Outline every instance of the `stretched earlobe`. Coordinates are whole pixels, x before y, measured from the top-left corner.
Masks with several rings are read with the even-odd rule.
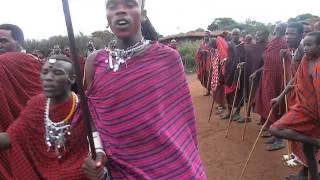
[[[147,11],[146,10],[142,10],[141,15],[142,18],[141,19],[142,23],[143,22],[147,21],[148,17],[147,19]]]

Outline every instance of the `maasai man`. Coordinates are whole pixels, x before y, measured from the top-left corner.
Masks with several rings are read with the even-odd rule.
[[[247,122],[250,121],[251,109],[254,105],[254,102],[256,91],[259,86],[259,82],[261,77],[261,73],[254,73],[257,71],[261,71],[263,64],[262,56],[266,46],[268,42],[269,34],[269,32],[267,28],[262,28],[257,31],[255,36],[256,42],[256,44],[249,45],[245,46],[245,58],[246,66],[245,71],[246,69],[245,77],[246,87],[246,98],[249,102],[250,89],[252,84],[251,98],[249,103],[248,101],[248,105],[247,116],[248,117]],[[237,122],[242,123],[246,121],[245,117]]]
[[[297,97],[294,105],[290,107],[290,111],[286,114],[270,128],[270,132],[276,136],[303,143],[292,148],[292,152],[301,160],[305,167],[296,177],[288,177],[291,179],[308,179],[308,166],[312,180],[318,180],[319,176],[317,172],[317,163],[316,159],[320,160],[318,153],[315,159],[315,150],[320,147],[320,128],[319,124],[320,114],[319,104],[320,100],[320,75],[319,77],[320,69],[320,32],[313,32],[306,36],[303,40],[305,55],[296,74],[296,81],[295,92]]]
[[[228,44],[226,40],[222,37],[218,36],[217,38],[214,38],[210,40],[210,48],[212,48],[212,54],[210,59],[212,71],[211,76],[211,87],[212,91],[213,101],[218,104],[216,114],[218,115],[223,113],[225,109],[225,105],[224,107],[225,102],[224,81],[223,72],[225,63],[228,57]]]
[[[86,56],[87,57],[97,49],[95,47],[93,41],[90,40],[88,43],[87,47],[87,51]]]
[[[245,43],[244,41],[245,45],[250,45],[254,44],[254,40],[252,35],[250,34],[249,34],[245,36]]]
[[[314,26],[314,31],[316,32],[320,31],[320,21],[319,21],[315,23]]]
[[[232,120],[237,121],[241,119],[240,112],[241,107],[243,103],[243,96],[244,84],[243,80],[244,75],[243,70],[245,69],[241,69],[242,73],[241,78],[242,76],[241,81],[239,85],[237,90],[237,83],[239,72],[240,69],[237,68],[238,64],[244,62],[245,60],[245,50],[244,45],[245,44],[240,41],[240,30],[238,29],[233,29],[231,34],[232,40],[228,45],[228,56],[224,69],[223,77],[224,77],[225,88],[225,92],[228,105],[228,112],[224,115],[222,115],[222,119],[228,119],[231,115],[232,106],[233,104],[235,105],[235,111],[233,115],[232,113]],[[235,103],[234,103],[233,102],[235,96],[236,96]],[[244,68],[243,66],[240,68]],[[237,91],[237,95],[236,94]]]
[[[294,104],[295,99],[295,95],[292,91],[294,86],[294,77],[298,68],[300,64],[301,60],[297,61],[292,60],[296,51],[297,52],[304,33],[304,29],[302,24],[298,23],[292,23],[290,24],[289,24],[286,30],[285,38],[288,45],[288,49],[283,49],[281,52],[281,58],[285,60],[286,70],[286,88],[284,88],[283,92],[277,97],[271,100],[271,103],[273,107],[273,109],[280,104],[285,101],[285,96],[288,92],[287,99],[287,108],[289,108],[289,106]],[[271,144],[275,142],[275,138],[271,138],[265,142],[268,144]]]
[[[294,64],[296,69],[297,69],[299,64],[300,64],[301,61],[303,56],[304,56],[303,43],[302,41],[301,41],[298,48],[294,48],[297,49],[294,54],[293,61]],[[301,25],[303,25],[303,37],[301,38],[304,38],[306,34],[307,34],[313,31],[312,26],[309,24],[305,23]]]
[[[55,44],[50,54],[50,56],[55,55],[63,54],[62,53],[62,51],[59,44]]]
[[[205,171],[200,158],[196,134],[194,110],[181,59],[177,51],[155,41],[151,42],[144,39],[141,32],[141,22],[144,10],[144,0],[107,0],[106,5],[108,22],[116,38],[115,47],[98,51],[90,55],[86,62],[86,77],[88,101],[96,130],[101,137],[108,160],[108,167],[114,179],[206,179]],[[87,158],[84,169],[91,179],[95,179],[96,164],[100,161],[94,161],[90,158]]]
[[[174,39],[172,39],[168,45],[170,47],[176,50],[178,49],[177,45],[177,41]]]
[[[264,70],[262,75],[259,88],[258,88],[255,101],[256,101],[255,107],[257,112],[261,117],[261,123],[265,122],[271,109],[270,101],[281,93],[283,89],[283,67],[282,60],[279,52],[283,49],[287,49],[287,44],[285,38],[284,39],[287,24],[281,23],[276,26],[275,31],[275,36],[268,44],[263,54],[263,59],[264,63],[263,70]],[[268,129],[272,123],[279,119],[285,112],[285,108],[284,104],[280,104],[280,108],[274,109],[268,123],[267,128]],[[284,143],[281,139],[277,139],[274,143],[267,148],[268,151],[272,151],[281,149],[285,147]],[[270,132],[266,131],[262,137],[271,137]]]
[[[75,81],[75,75],[73,74],[72,61],[63,55],[50,56],[48,60],[42,67],[41,76],[44,92],[32,98],[16,120],[5,133],[0,133],[0,146],[1,150],[8,150],[8,158],[12,173],[13,179],[30,179],[34,180],[49,179],[86,179],[82,167],[84,161],[88,153],[88,145],[84,128],[84,123],[80,121],[76,122],[72,119],[76,110],[78,102],[77,95],[71,91],[71,86]]]
[[[10,24],[0,25],[0,72],[1,76],[0,81],[0,132],[4,132],[14,121],[19,115],[21,111],[27,103],[30,98],[42,92],[42,88],[40,78],[40,71],[42,62],[34,56],[26,53],[21,53],[22,47],[24,40],[23,32],[18,26]],[[6,156],[6,152],[0,152],[0,179],[12,179]]]
[[[211,35],[209,31],[207,31],[203,41],[200,42],[200,46],[196,54],[196,59],[198,66],[197,72],[197,76],[201,83],[203,87],[205,87],[207,90],[205,96],[210,96],[211,86],[207,86],[211,84],[208,83],[210,77],[209,72],[210,74],[210,58],[211,56],[209,44],[210,38]]]

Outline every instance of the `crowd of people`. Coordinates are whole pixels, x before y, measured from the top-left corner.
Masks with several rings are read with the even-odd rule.
[[[41,53],[37,51],[32,55],[24,52],[23,47],[24,36],[22,30],[18,26],[10,24],[0,25],[0,69],[1,73],[0,88],[0,179],[78,179],[207,179],[199,153],[196,129],[195,115],[181,59],[177,51],[157,41],[157,34],[146,14],[144,6],[145,0],[106,0],[107,22],[115,36],[115,40],[110,43],[107,48],[96,50],[91,42],[88,46],[90,53],[85,59],[78,57],[79,62],[70,60],[71,53],[68,47],[63,52],[57,44],[48,58],[42,59]],[[88,102],[89,112],[83,112],[76,92],[71,90],[76,78],[73,65],[76,63],[83,64],[84,87],[86,88],[85,98]],[[94,146],[89,148],[88,135],[83,119],[83,113],[90,113],[92,117],[92,134]],[[96,153],[96,158],[90,155]],[[95,153],[89,151],[94,149]]]
[[[255,33],[255,39],[252,35],[243,33],[238,29],[233,29],[230,33],[226,32],[220,35],[213,37],[209,31],[201,43],[196,56],[197,66],[197,76],[206,91],[205,97],[212,94],[213,101],[217,104],[216,114],[221,116],[221,119],[227,119],[241,123],[251,122],[251,111],[260,115],[259,125],[265,124],[262,137],[266,138],[267,151],[275,151],[287,147],[283,139],[290,140],[289,146],[290,155],[285,160],[288,165],[296,165],[301,164],[304,168],[295,176],[288,176],[287,179],[319,179],[317,168],[318,155],[317,150],[320,144],[319,107],[319,83],[320,47],[320,21],[313,25],[305,22],[297,23],[280,23],[276,25],[272,37],[266,28],[262,27]],[[239,116],[241,108],[245,109],[244,117]]]
[[[105,48],[97,51],[92,42],[88,42],[88,54],[84,57],[78,55],[76,60],[71,60],[72,54],[67,46],[62,49],[56,44],[47,58],[38,50],[27,54],[23,49],[24,39],[23,31],[17,26],[12,24],[0,24],[0,179],[24,179],[43,180],[68,179],[72,180],[87,179],[207,179],[198,148],[195,113],[181,58],[177,50],[177,41],[173,40],[168,46],[158,42],[157,33],[146,15],[145,0],[106,0],[107,21],[116,38]],[[223,119],[229,119],[242,123],[251,122],[250,110],[246,111],[245,117],[241,117],[241,109],[245,106],[261,115],[260,124],[269,123],[263,136],[269,137],[267,150],[274,151],[285,147],[282,138],[291,140],[292,154],[305,166],[297,176],[287,178],[308,177],[318,180],[316,148],[320,147],[318,118],[320,114],[318,106],[320,95],[319,89],[320,83],[320,23],[315,23],[313,33],[309,24],[295,23],[289,24],[281,23],[276,26],[274,35],[270,41],[268,29],[260,29],[254,38],[250,33],[243,36],[238,28],[215,38],[208,32],[197,53],[198,77],[202,85],[207,89],[206,96],[212,95],[214,101],[218,104],[216,112]],[[79,90],[75,84],[76,79],[74,67],[75,62],[79,64],[83,79],[89,111],[85,112],[80,105]],[[88,135],[88,131],[83,119],[83,113],[92,114],[92,135]],[[93,137],[94,147],[90,147],[87,137]]]

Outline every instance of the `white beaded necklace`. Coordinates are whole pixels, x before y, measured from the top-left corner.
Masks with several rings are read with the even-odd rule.
[[[65,136],[66,134],[70,136],[71,135],[70,128],[70,124],[67,122],[63,120],[59,122],[56,123],[51,120],[49,115],[50,107],[50,103],[51,99],[49,98],[48,97],[47,101],[44,114],[45,134],[45,142],[48,147],[48,153],[53,147],[59,160],[62,156],[62,154],[65,150],[66,137]],[[79,101],[77,95],[74,93],[71,94],[76,98],[76,107]],[[62,147],[63,148],[63,152],[61,152]]]
[[[141,51],[147,47],[150,43],[150,41],[148,40],[143,39],[131,47],[130,47],[125,50],[123,49],[117,49],[113,47],[110,47],[106,48],[106,51],[109,52],[109,58],[105,61],[108,65],[110,69],[111,69],[115,72],[119,70],[121,64],[125,63],[127,67],[127,60],[128,60],[136,53]]]

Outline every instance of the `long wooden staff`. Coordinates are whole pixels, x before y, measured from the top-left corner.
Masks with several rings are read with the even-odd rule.
[[[270,111],[267,119],[261,128],[259,133],[252,148],[246,161],[243,168],[240,176],[239,179],[240,180],[242,179],[248,164],[250,160],[255,149],[261,135],[263,131],[263,130],[266,126],[267,125],[272,114],[272,108]]]
[[[242,137],[242,141],[244,141],[246,129],[247,129],[247,122],[249,117],[248,115],[251,108],[250,109],[251,103],[252,94],[254,82],[255,76],[252,80],[250,88],[249,96],[249,100],[248,100],[246,112],[245,119],[245,123]]]
[[[235,108],[235,104],[237,97],[238,91],[240,84],[241,77],[243,68],[243,66],[238,66],[239,72],[239,74],[236,87],[235,93],[233,101],[232,109],[231,110],[229,119],[226,131],[225,137],[227,138],[229,133],[229,131],[231,124],[233,116],[233,112]]]
[[[80,69],[80,65],[77,57],[78,51],[76,47],[74,34],[71,17],[70,14],[69,4],[68,0],[62,0],[63,7],[65,19],[65,22],[67,27],[68,35],[72,57],[75,72],[76,76],[76,83],[79,91],[80,101],[81,108],[83,113],[85,126],[90,147],[92,159],[96,159],[96,154],[92,133],[92,129],[91,125],[92,119],[91,115],[89,111],[87,100],[85,96],[84,90],[82,82],[83,77]]]
[[[284,83],[283,81],[284,85],[284,89],[286,89],[287,85],[287,76],[286,67],[285,60],[286,60],[284,56],[282,57],[283,71],[284,80],[283,78]],[[285,95],[285,103],[286,111],[287,113],[289,109],[288,104],[288,98],[286,93]],[[287,153],[288,157],[290,157],[291,151],[289,143],[289,140],[287,140]]]
[[[215,101],[215,98],[213,92],[212,93],[212,101],[209,117],[208,122],[210,122],[212,115],[213,110]],[[210,67],[210,71],[209,72],[208,79],[207,88],[209,88],[211,86],[209,78],[210,80],[212,76],[211,77],[212,73],[212,70],[213,72],[211,65]]]

